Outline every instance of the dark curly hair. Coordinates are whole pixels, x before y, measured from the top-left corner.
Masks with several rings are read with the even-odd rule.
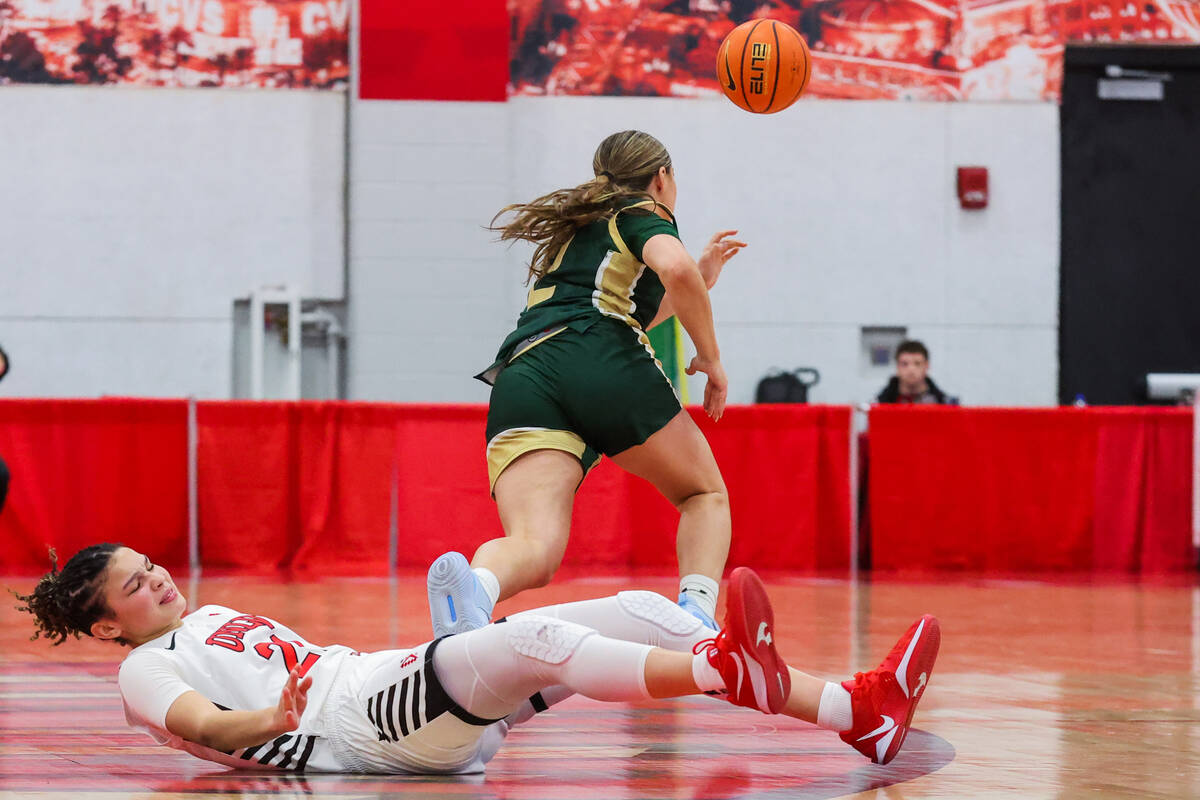
[[[32,614],[35,618],[36,629],[30,640],[41,638],[54,639],[53,645],[60,645],[70,634],[78,639],[82,633],[92,637],[91,625],[109,612],[102,593],[99,590],[113,554],[124,545],[117,543],[104,543],[90,546],[73,555],[62,570],[58,570],[57,555],[53,547],[49,552],[52,569],[42,577],[32,593],[28,595],[12,592],[22,604],[16,609]]]

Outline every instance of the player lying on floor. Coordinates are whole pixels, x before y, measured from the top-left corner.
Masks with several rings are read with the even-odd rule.
[[[914,625],[879,668],[838,686],[789,669],[775,650],[772,608],[760,581],[749,569],[735,570],[730,580],[725,628],[715,637],[691,615],[663,596],[640,590],[515,614],[499,623],[406,649],[364,653],[341,645],[315,646],[278,621],[209,604],[185,616],[186,602],[167,571],[131,548],[103,543],[78,552],[59,573],[56,562],[20,608],[36,616],[37,633],[61,643],[69,634],[84,634],[130,647],[118,675],[128,723],[164,744],[228,766],[317,771],[437,774],[481,771],[513,723],[525,719],[547,702],[539,693],[553,686],[551,701],[575,692],[602,701],[630,701],[717,692],[735,704],[788,715],[830,728],[873,760],[886,764],[901,747],[933,665],[940,637],[936,619],[927,615]]]

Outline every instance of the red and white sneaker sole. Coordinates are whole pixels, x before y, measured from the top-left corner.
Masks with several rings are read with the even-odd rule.
[[[752,570],[739,566],[730,574],[727,599],[726,632],[737,642],[744,660],[753,691],[757,708],[767,713],[777,714],[784,708],[791,689],[790,674],[786,663],[779,655],[775,647],[774,620],[772,607],[762,582]]]
[[[902,725],[897,726],[897,733],[886,749],[879,763],[888,764],[900,750],[909,731],[916,708],[928,684],[940,646],[940,625],[936,617],[926,614],[913,625],[916,629],[911,638],[893,672],[901,689],[908,700],[906,716]]]

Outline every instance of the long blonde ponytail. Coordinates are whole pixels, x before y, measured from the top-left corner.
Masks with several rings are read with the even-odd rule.
[[[529,280],[535,281],[544,275],[561,249],[580,228],[612,214],[629,200],[652,199],[647,190],[654,177],[662,167],[671,170],[671,158],[662,143],[648,134],[638,131],[623,131],[609,136],[602,141],[593,157],[594,179],[575,187],[557,190],[529,202],[508,205],[495,215],[488,229],[499,232],[501,241],[524,240],[537,244],[529,267]],[[505,224],[497,225],[497,219],[511,212],[514,216]]]

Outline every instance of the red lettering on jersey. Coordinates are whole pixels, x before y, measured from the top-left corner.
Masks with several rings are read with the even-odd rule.
[[[303,647],[302,643],[283,640],[272,633],[269,642],[264,642],[255,646],[255,650],[262,658],[270,660],[273,655],[273,648],[277,648],[283,657],[285,667],[289,672],[299,664],[299,677],[303,678],[312,667],[320,659],[320,654],[308,652],[300,662],[297,646]]]
[[[242,640],[246,633],[259,627],[275,628],[274,624],[265,618],[254,615],[242,615],[232,619],[219,628],[205,640],[205,644],[219,646],[237,652],[241,652],[245,649]]]
[[[403,659],[401,663],[400,668],[404,668],[417,660],[417,657],[415,653],[411,653]]]

